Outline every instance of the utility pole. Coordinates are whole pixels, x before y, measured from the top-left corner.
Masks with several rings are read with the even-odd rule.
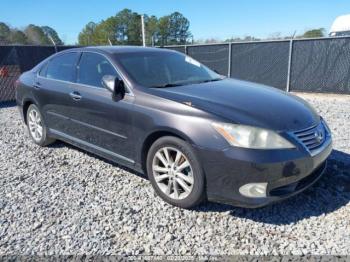
[[[144,48],[146,46],[145,35],[145,28],[144,19],[144,15],[141,15],[141,19],[142,33],[142,40]]]

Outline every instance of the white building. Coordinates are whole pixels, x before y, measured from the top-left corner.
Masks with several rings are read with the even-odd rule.
[[[343,15],[336,18],[331,27],[329,35],[332,36],[344,36],[349,35],[350,37],[350,14],[346,15]]]

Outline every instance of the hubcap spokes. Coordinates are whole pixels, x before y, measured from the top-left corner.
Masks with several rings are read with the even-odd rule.
[[[192,168],[188,160],[184,154],[180,150],[170,147],[163,147],[157,151],[154,157],[152,167],[155,180],[159,188],[169,197],[175,199],[183,199],[187,197],[192,191],[194,182]]]
[[[36,110],[32,110],[29,114],[29,116],[28,123],[30,132],[35,141],[40,141],[42,137],[43,133],[43,129],[41,119],[39,114]]]

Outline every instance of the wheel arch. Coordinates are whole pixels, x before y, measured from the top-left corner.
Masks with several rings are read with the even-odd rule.
[[[189,143],[189,144],[193,144],[193,142],[188,136],[177,130],[170,129],[166,128],[162,129],[155,130],[147,135],[142,145],[141,152],[140,160],[141,164],[141,168],[146,175],[146,167],[147,155],[149,150],[153,143],[159,139],[160,138],[166,136],[171,136],[176,137]]]
[[[27,98],[29,99],[25,99],[23,103],[22,109],[23,113],[23,118],[26,125],[27,125],[27,112],[30,105],[33,104],[37,105],[33,99]]]

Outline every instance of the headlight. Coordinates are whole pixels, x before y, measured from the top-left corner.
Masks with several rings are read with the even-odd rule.
[[[233,146],[256,149],[279,149],[294,148],[295,146],[275,132],[265,129],[254,127],[242,125],[222,123],[212,123],[213,127]]]

